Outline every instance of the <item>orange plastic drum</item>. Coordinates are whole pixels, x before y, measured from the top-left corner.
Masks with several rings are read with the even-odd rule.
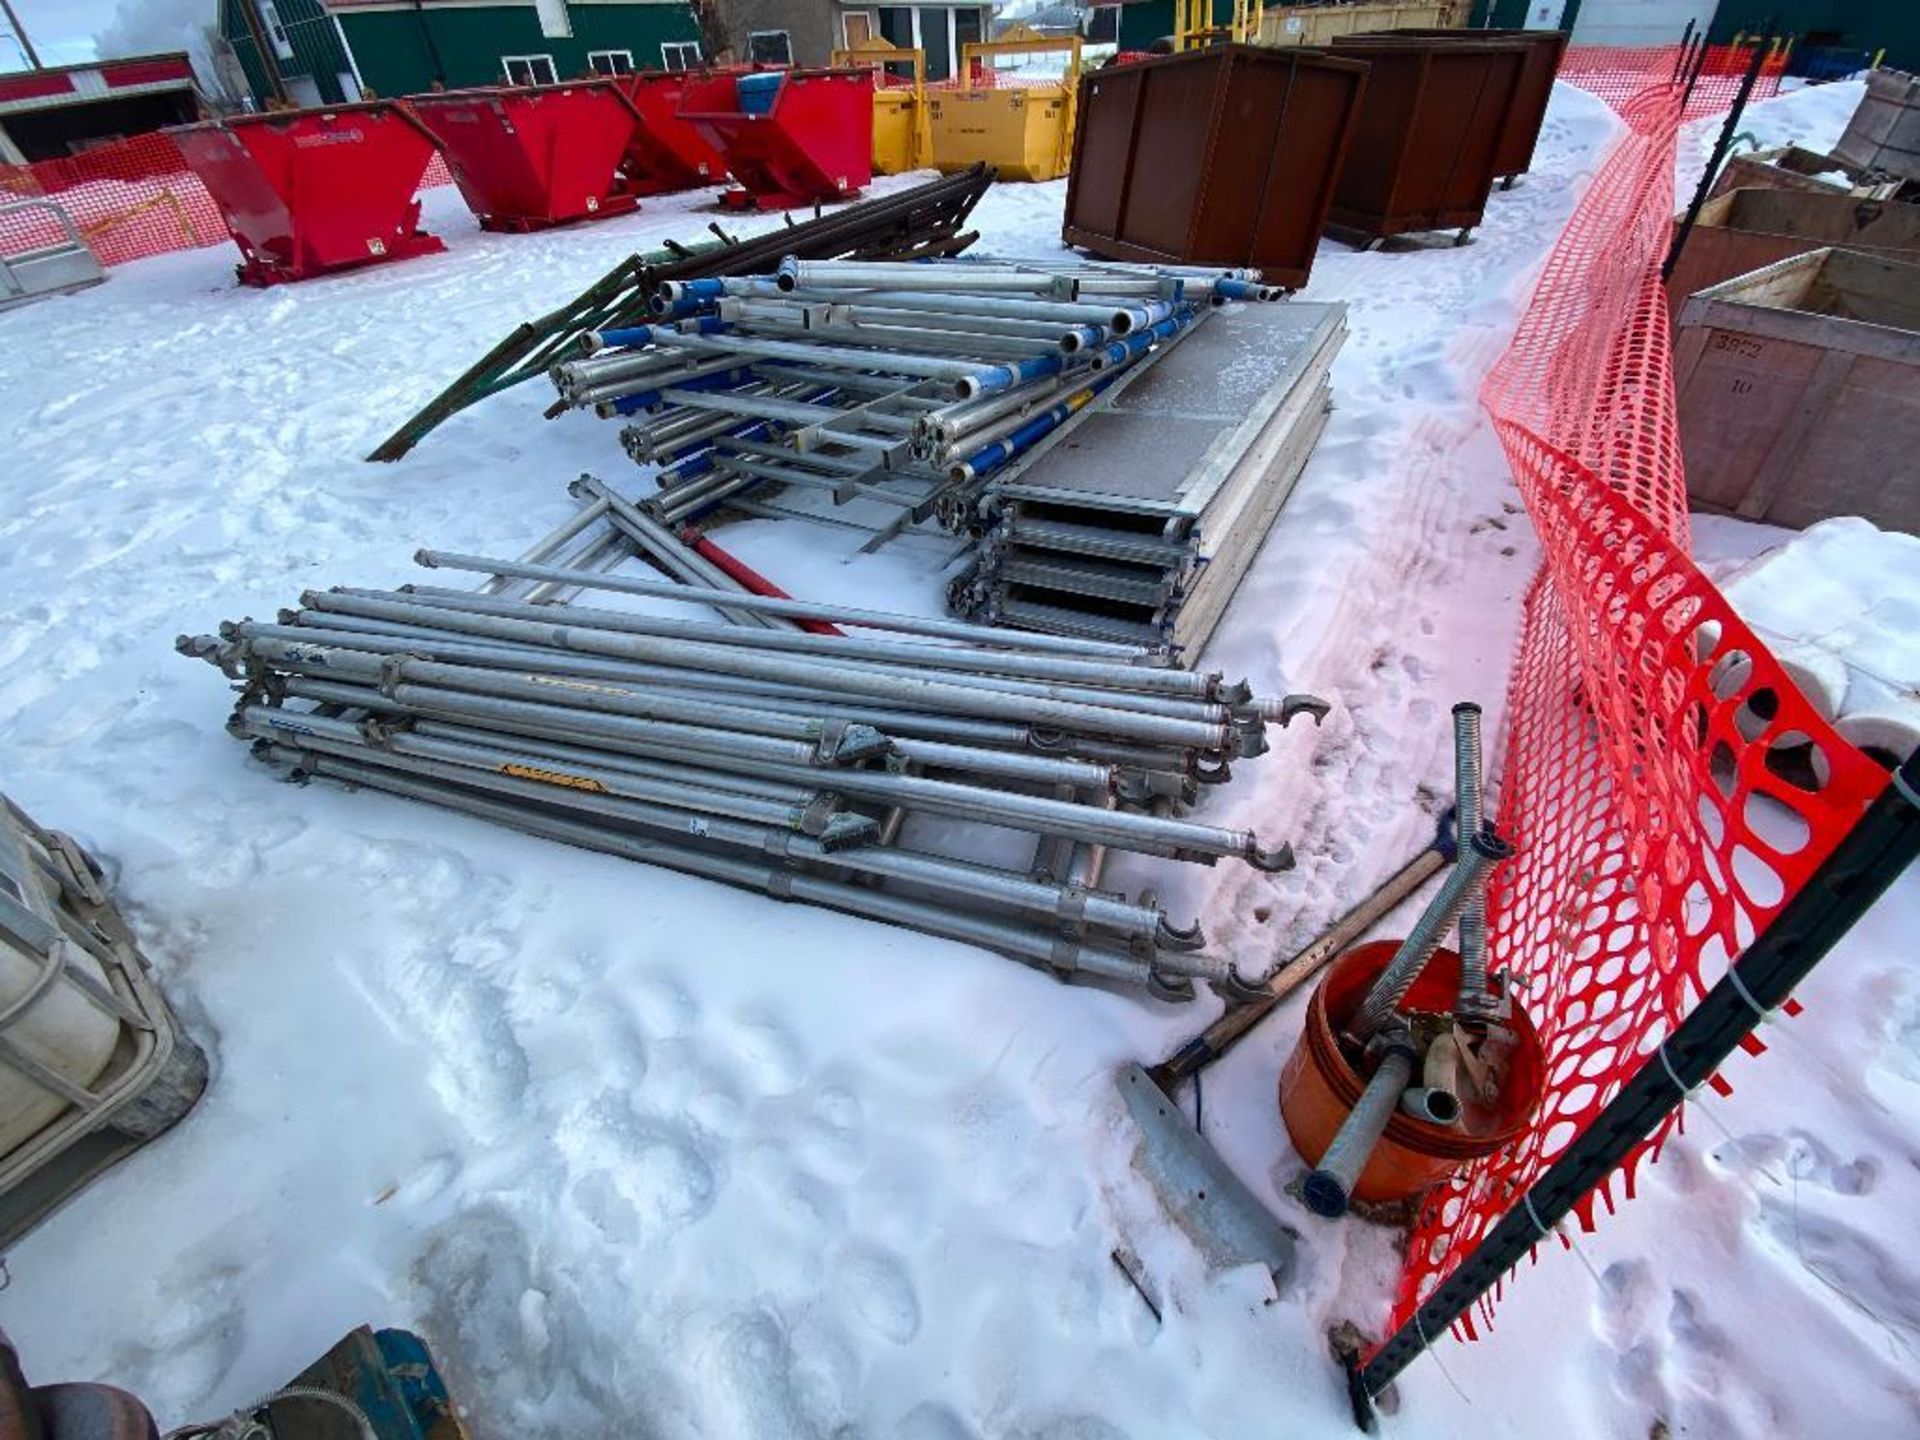
[[[1539,1103],[1545,1076],[1544,1053],[1530,1020],[1517,1009],[1509,1024],[1518,1037],[1498,1104],[1487,1108],[1464,1100],[1462,1123],[1456,1127],[1436,1126],[1397,1111],[1354,1188],[1352,1198],[1361,1202],[1395,1201],[1419,1195],[1471,1161],[1502,1149],[1525,1129]],[[1398,947],[1397,940],[1362,944],[1335,960],[1310,999],[1302,1040],[1282,1071],[1278,1088],[1282,1117],[1296,1151],[1310,1164],[1317,1163],[1362,1092],[1364,1083],[1342,1054],[1334,1034],[1357,1010],[1371,982],[1383,971]],[[1455,951],[1439,949],[1411,990],[1402,1009],[1449,1012],[1459,985],[1460,963]]]

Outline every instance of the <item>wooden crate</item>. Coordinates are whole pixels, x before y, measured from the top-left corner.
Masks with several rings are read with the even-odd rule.
[[[1832,154],[1845,162],[1862,170],[1876,171],[1920,181],[1920,77],[1889,69],[1875,69],[1868,76],[1866,93]]]
[[[1741,189],[1722,196],[1705,205],[1667,284],[1670,312],[1677,320],[1689,296],[1792,256],[1831,246],[1920,264],[1920,205],[1896,201],[1866,199],[1843,194]]]
[[[1709,193],[1710,200],[1739,189],[1780,189],[1832,195],[1847,194],[1872,199],[1894,198],[1901,192],[1903,182],[1896,179],[1877,180],[1833,157],[1793,145],[1729,156]]]
[[[1920,491],[1913,457],[1920,453],[1920,266],[1846,250],[1824,249],[1773,264],[1698,293],[1686,304],[1675,346],[1675,382],[1689,493],[1699,507],[1797,528],[1838,515],[1861,515],[1884,528],[1920,533]]]

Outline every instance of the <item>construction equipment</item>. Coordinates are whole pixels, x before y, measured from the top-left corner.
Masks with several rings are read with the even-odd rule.
[[[1152,899],[1102,888],[1107,856],[1120,851],[1207,864],[1229,857],[1268,871],[1292,866],[1288,847],[1187,817],[1204,784],[1228,781],[1232,762],[1264,751],[1267,726],[1326,709],[1309,696],[1259,698],[1242,682],[1174,669],[1141,650],[779,598],[745,579],[718,549],[587,476],[574,489],[583,511],[514,561],[421,551],[422,563],[486,575],[478,590],[312,591],[274,623],[242,621],[178,641],[182,652],[220,666],[241,690],[230,729],[297,778],[321,777],[428,801],[550,838],[983,946],[1053,972],[1145,987],[1169,999],[1192,995],[1195,980],[1241,996],[1260,979],[1205,951],[1198,928],[1178,924]],[[583,590],[642,595],[713,609],[727,624],[566,604]],[[990,860],[950,852],[952,820],[1001,831]],[[1004,856],[1021,834],[1034,846],[1028,866],[1008,866]],[[614,571],[638,554],[669,582]]]
[[[447,163],[462,195],[484,230],[518,233],[631,212],[637,205],[636,196],[621,185],[620,167],[640,124],[640,116],[619,81],[608,78],[551,85],[491,87],[415,95],[406,101],[441,137]]]
[[[687,82],[678,116],[723,154],[738,186],[722,193],[721,203],[739,209],[777,209],[853,200],[872,180],[873,75],[869,69],[800,69],[718,74]]]
[[[974,565],[950,589],[950,607],[984,623],[1169,647],[1177,654],[1199,654],[1304,468],[1330,409],[1329,371],[1345,335],[1345,305],[1292,303],[1219,308],[1151,368],[1101,396],[1077,421],[1070,440],[1051,436],[986,483],[965,522],[977,539]]]
[[[71,293],[105,282],[105,272],[67,211],[54,201],[35,197],[0,204],[0,234],[19,235],[23,229],[34,238],[23,248],[0,253],[0,311],[51,295]],[[21,220],[27,217],[47,216],[45,226]]]
[[[1276,1287],[1284,1287],[1290,1273],[1296,1233],[1280,1222],[1222,1160],[1177,1099],[1178,1087],[1197,1078],[1327,963],[1389,915],[1454,858],[1451,812],[1440,821],[1434,839],[1320,936],[1270,972],[1256,994],[1230,1004],[1221,1017],[1157,1066],[1123,1065],[1115,1080],[1120,1097],[1142,1134],[1131,1163],[1150,1182],[1163,1207],[1214,1270],[1257,1262],[1274,1275]],[[1136,1286],[1145,1286],[1142,1278],[1129,1272]]]
[[[420,203],[414,196],[440,141],[411,110],[399,102],[374,102],[214,119],[165,131],[212,196],[245,260],[235,271],[244,285],[267,286],[359,266],[389,262],[444,250],[442,240],[419,229]]]
[[[1264,8],[1263,0],[1176,0],[1175,51],[1182,52],[1224,43],[1253,44],[1260,40]],[[1225,19],[1220,15],[1223,3],[1230,4]]]
[[[348,1333],[327,1354],[281,1389],[218,1420],[184,1425],[167,1431],[167,1440],[425,1440],[466,1440],[467,1433],[425,1341],[408,1330],[360,1327]],[[6,1428],[8,1438],[45,1435],[47,1440],[133,1440],[158,1433],[151,1414],[137,1397],[114,1386],[96,1383],[27,1384],[10,1341],[0,1332],[0,1423],[17,1418],[29,1422],[27,1429]]]
[[[859,498],[892,508],[870,549],[929,519],[966,531],[983,488],[1045,442],[1076,427],[1095,398],[1160,360],[1168,342],[1214,311],[1212,301],[1272,295],[1267,288],[1228,273],[1118,268],[1055,268],[1012,261],[900,265],[792,259],[770,280],[746,275],[667,283],[656,297],[654,325],[602,331],[589,340],[606,352],[553,367],[561,405],[632,420],[621,437],[635,462],[656,467],[664,518],[694,520],[752,491],[779,486],[822,493],[838,506]],[[1159,636],[1128,637],[1151,647]]]
[[[945,178],[741,242],[714,227],[717,238],[630,256],[569,303],[540,318],[520,325],[374,450],[369,461],[396,461],[441,423],[483,398],[549,372],[554,365],[585,356],[587,334],[641,324],[653,318],[650,303],[660,284],[724,274],[771,273],[786,255],[815,258],[905,259],[959,253],[976,236],[962,227],[992,180],[992,171],[978,167],[961,175]]]
[[[980,162],[994,166],[1001,180],[1050,181],[1067,173],[1072,155],[1082,42],[1079,36],[1053,37],[1016,25],[998,39],[965,44],[958,89],[943,89],[928,96],[933,165],[948,174]],[[1000,76],[995,63],[1000,58],[1064,52],[1069,56],[1063,75],[1030,81]]]
[[[679,117],[687,85],[710,78],[711,71],[638,71],[616,79],[635,109],[638,122],[622,166],[623,189],[640,197],[723,183],[728,173],[724,156],[690,123]]]
[[[875,174],[900,174],[930,166],[932,153],[927,101],[925,51],[919,48],[901,49],[874,35],[853,48],[833,50],[829,63],[836,68],[865,67],[875,74],[872,162]],[[908,66],[907,76],[897,75],[893,67]]]
[[[10,1244],[96,1175],[175,1124],[191,1108],[207,1081],[207,1059],[178,1026],[133,936],[111,903],[98,864],[69,836],[43,829],[0,795],[0,1246]]]

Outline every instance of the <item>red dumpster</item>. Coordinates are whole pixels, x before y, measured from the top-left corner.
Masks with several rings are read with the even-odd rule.
[[[717,77],[711,72],[637,72],[617,80],[637,112],[638,123],[624,160],[625,189],[641,197],[721,183],[728,173],[727,162],[719,150],[698,129],[678,116],[687,84]]]
[[[245,260],[236,270],[242,283],[264,286],[341,269],[442,251],[443,241],[418,229],[420,206],[414,194],[439,142],[416,116],[394,102],[378,101],[327,108],[238,116],[174,128],[166,132],[213,198]]]
[[[638,201],[619,185],[619,168],[640,120],[624,90],[612,78],[526,87],[487,87],[415,95],[406,100],[440,139],[456,184],[484,230],[522,232],[632,211]]]
[[[854,198],[871,181],[871,156],[873,71],[863,68],[774,71],[705,77],[687,85],[679,115],[721,151],[740,188],[722,193],[722,203],[739,208],[778,209]]]

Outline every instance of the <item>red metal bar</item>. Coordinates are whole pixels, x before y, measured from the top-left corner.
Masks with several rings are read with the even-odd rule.
[[[680,531],[680,538],[702,557],[715,565],[754,594],[781,599],[793,599],[792,595],[731,553],[708,539],[695,528],[688,525]],[[846,633],[828,622],[808,619],[796,619],[794,623],[809,633],[842,636]]]

